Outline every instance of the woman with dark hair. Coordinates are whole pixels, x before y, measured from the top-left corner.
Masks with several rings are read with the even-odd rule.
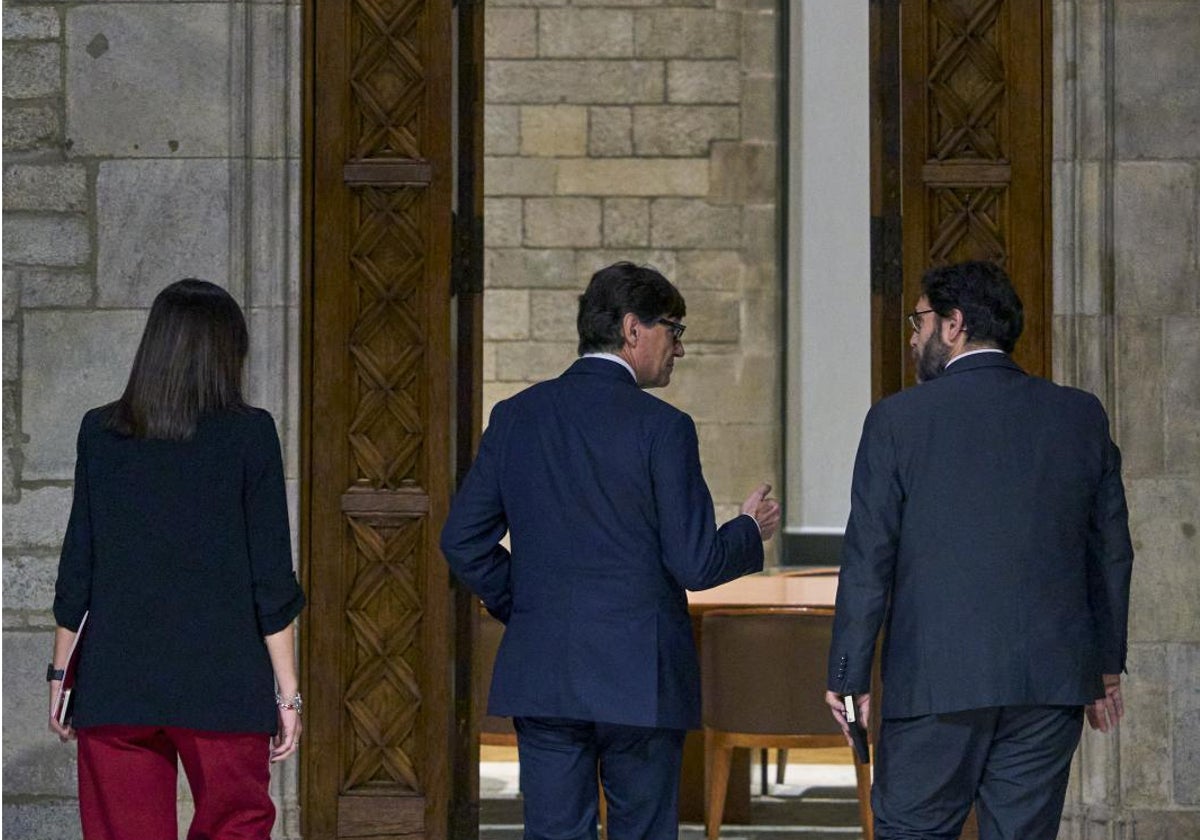
[[[294,574],[280,444],[272,416],[243,402],[240,383],[248,345],[244,316],[231,295],[214,284],[189,278],[168,286],[156,297],[123,394],[117,402],[87,412],[79,433],[73,502],[59,566],[54,605],[56,630],[50,680],[50,728],[64,740],[77,738],[81,820],[86,840],[176,837],[177,764],[182,763],[196,803],[189,838],[268,838],[276,815],[268,792],[270,763],[290,757],[299,744],[301,701],[295,664],[293,623],[305,601]],[[56,696],[84,614],[71,719],[63,724],[55,715]]]

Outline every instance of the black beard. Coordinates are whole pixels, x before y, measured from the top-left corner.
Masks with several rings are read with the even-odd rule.
[[[951,347],[940,339],[940,335],[934,334],[924,346],[917,358],[917,365],[916,376],[918,383],[927,382],[937,378],[942,375],[951,357]]]

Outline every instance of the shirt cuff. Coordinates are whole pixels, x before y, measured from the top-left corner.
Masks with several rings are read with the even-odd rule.
[[[299,614],[306,603],[306,599],[298,584],[295,584],[295,592],[292,598],[286,605],[267,614],[260,614],[258,620],[260,633],[265,637],[285,629]]]

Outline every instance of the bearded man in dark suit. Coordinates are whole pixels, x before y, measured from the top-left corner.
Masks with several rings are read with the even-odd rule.
[[[678,840],[677,800],[684,733],[700,725],[699,672],[685,590],[706,589],[763,568],[763,542],[777,531],[781,513],[764,483],[745,500],[741,514],[717,529],[712,500],[700,469],[696,430],[691,417],[643,390],[668,385],[676,360],[683,357],[684,299],[673,285],[652,268],[619,263],[596,272],[580,300],[577,320],[580,358],[560,377],[534,386],[495,406],[473,465],[453,503],[441,537],[442,550],[455,574],[506,627],[494,668],[488,712],[515,718],[527,838],[534,840],[595,840],[597,813],[597,770],[606,795],[609,837]],[[500,542],[508,531],[512,554]]]
[[[870,718],[870,678],[877,633],[886,622],[882,653],[882,713],[873,796],[877,838],[957,838],[972,803],[976,806],[981,840],[1051,840],[1057,836],[1072,755],[1079,741],[1085,710],[1092,727],[1108,732],[1123,715],[1119,678],[1125,667],[1127,619],[1132,553],[1119,456],[1104,409],[1093,395],[1025,374],[1009,356],[1024,326],[1022,304],[1004,271],[991,263],[971,262],[929,270],[922,280],[923,292],[910,319],[919,385],[876,403],[866,418],[854,470],[851,511],[845,538],[825,698],[846,730],[843,697],[850,694],[862,720]]]

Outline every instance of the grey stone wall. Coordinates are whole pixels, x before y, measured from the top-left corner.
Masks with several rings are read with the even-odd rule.
[[[720,519],[729,518],[757,481],[770,480],[778,488],[781,429],[781,283],[778,272],[776,15],[774,3],[730,0],[489,0],[486,16],[485,205],[486,272],[484,370],[484,418],[496,401],[562,371],[575,359],[577,298],[593,271],[620,258],[654,265],[677,284],[688,301],[686,356],[677,366],[671,387],[655,393],[691,413],[697,422],[702,458]]]
[[[280,426],[293,499],[297,474],[298,338],[298,5],[266,2],[228,3],[37,4],[16,2],[3,7],[4,108],[3,403],[3,710],[4,834],[16,838],[78,837],[73,746],[62,746],[47,732],[44,671],[51,647],[53,581],[71,495],[75,433],[84,410],[119,397],[152,298],[166,283],[191,275],[226,285],[247,310],[252,344],[246,384],[249,400],[272,411]],[[295,760],[274,772],[273,791],[280,808],[276,837],[298,837]],[[181,784],[181,822],[189,818],[190,800]]]
[[[1200,553],[1200,185],[1200,68],[1194,49],[1200,41],[1200,6],[1193,2],[1116,3],[1062,0],[1055,5],[1055,374],[1060,380],[1092,390],[1105,399],[1122,452],[1135,552],[1126,692],[1127,718],[1114,737],[1086,733],[1073,776],[1062,836],[1074,840],[1137,838],[1172,840],[1200,837]]]

